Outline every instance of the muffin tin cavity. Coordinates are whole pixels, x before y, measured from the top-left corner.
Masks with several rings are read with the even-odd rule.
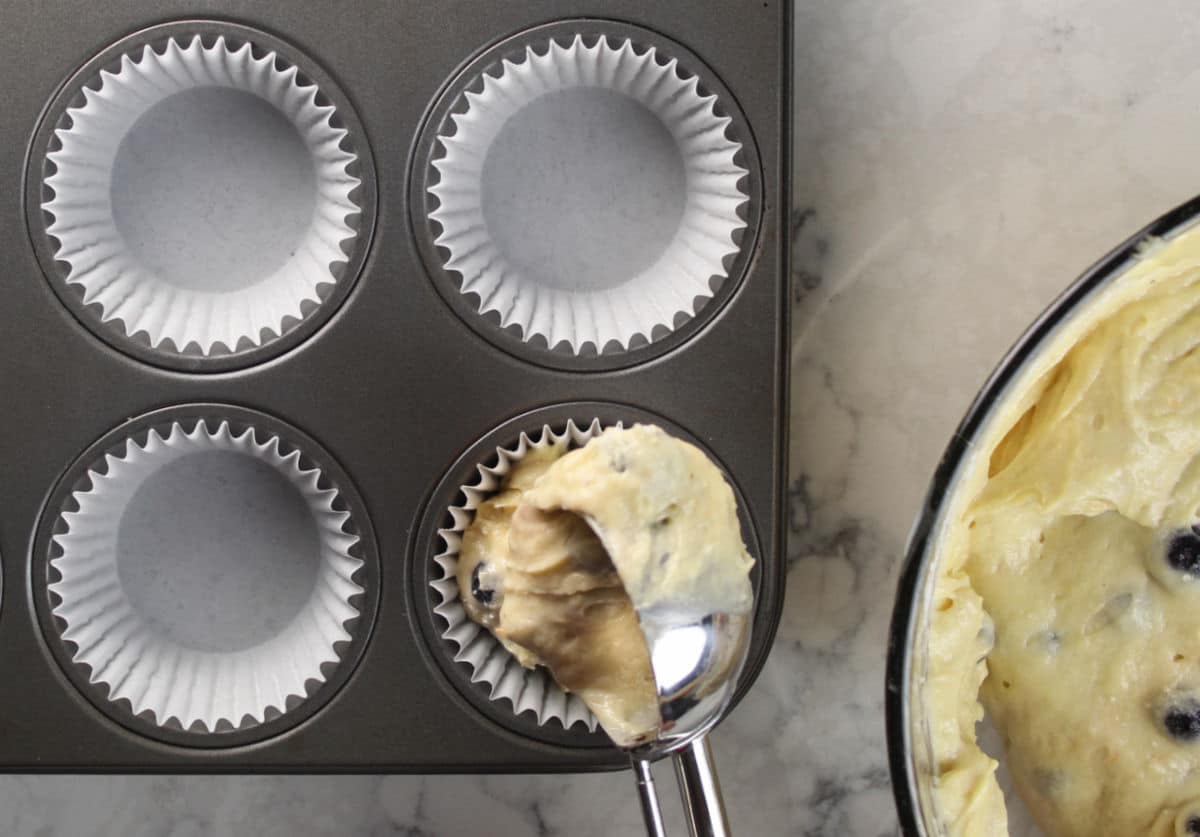
[[[636,408],[595,401],[542,408],[500,425],[473,445],[442,479],[432,496],[424,517],[413,562],[415,610],[435,663],[468,701],[490,718],[521,734],[552,743],[580,746],[608,746],[608,739],[597,730],[596,719],[579,698],[564,691],[543,668],[527,669],[485,629],[469,619],[460,599],[456,575],[462,535],[474,520],[474,510],[500,489],[506,476],[530,451],[566,441],[568,450],[579,448],[608,428],[655,423],[674,435],[708,451],[688,432],[661,417]],[[738,498],[743,537],[753,555],[760,555],[757,539],[738,488],[726,472],[726,477]],[[751,578],[758,587],[760,572],[756,564]]]
[[[371,624],[377,574],[374,552],[360,506],[344,478],[317,444],[266,416],[231,407],[169,409],[115,429],[79,460],[64,478],[44,520],[35,571],[35,591],[48,641],[73,680],[108,714],[142,732],[179,743],[216,747],[269,733],[298,719],[350,668]]]
[[[470,620],[461,603],[456,575],[461,536],[474,519],[474,510],[498,490],[514,466],[531,450],[566,442],[570,449],[580,447],[603,430],[598,419],[582,427],[570,419],[559,432],[547,425],[519,434],[515,444],[494,449],[494,464],[478,463],[473,481],[458,488],[462,502],[448,507],[446,513],[449,524],[437,533],[444,547],[433,559],[442,572],[428,586],[440,600],[433,610],[446,626],[440,637],[457,648],[453,659],[469,668],[471,682],[487,685],[491,701],[507,701],[516,715],[529,712],[539,725],[555,722],[566,730],[577,724],[591,731],[596,730],[596,719],[577,696],[566,694],[542,668],[526,669],[485,629]]]
[[[418,151],[411,198],[415,228],[437,288],[473,328],[510,351],[540,363],[571,369],[608,368],[633,363],[676,345],[713,313],[737,285],[758,221],[760,187],[757,157],[748,129],[732,98],[708,68],[681,46],[641,28],[582,19],[542,26],[496,45],[477,58],[444,91],[427,124]]]
[[[255,362],[293,346],[329,316],[352,286],[369,240],[374,212],[373,174],[363,135],[346,99],[312,62],[265,34],[238,26],[214,23],[160,26],[115,44],[79,71],[62,89],[45,118],[31,161],[28,208],[31,231],[46,273],[59,296],[89,328],[115,347],[157,364],[192,371],[226,369]]]

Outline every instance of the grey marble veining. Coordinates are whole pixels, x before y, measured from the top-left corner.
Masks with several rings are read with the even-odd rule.
[[[1200,19],[1191,3],[1088,0],[884,3],[873,0],[816,0],[796,8],[795,265],[790,579],[777,645],[755,688],[714,738],[731,818],[739,834],[886,835],[896,830],[886,767],[882,713],[883,656],[894,582],[905,539],[944,442],[991,367],[1024,327],[1078,272],[1143,223],[1200,190]],[[0,777],[0,835],[150,837],[360,835],[609,835],[638,833],[639,821],[627,774],[567,777]],[[674,833],[683,833],[677,807],[668,809]],[[670,806],[671,776],[659,777]]]

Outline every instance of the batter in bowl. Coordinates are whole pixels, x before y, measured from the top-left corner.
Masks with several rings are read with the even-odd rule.
[[[1022,377],[991,424],[957,489],[939,545],[940,576],[933,595],[927,687],[936,775],[935,801],[951,835],[1004,834],[1003,804],[990,761],[975,745],[974,725],[981,715],[974,688],[1000,733],[1015,786],[1041,827],[1050,835],[1200,835],[1200,234],[1192,231],[1153,249],[1069,323]]]
[[[578,450],[567,452],[563,443],[533,449],[515,464],[500,492],[481,504],[462,541],[457,572],[460,595],[469,616],[492,632],[524,666],[544,665],[563,688],[580,695],[617,746],[627,747],[653,740],[658,734],[659,713],[656,684],[638,614],[658,609],[700,618],[713,613],[746,614],[754,602],[748,574],[753,563],[743,544],[733,493],[718,468],[698,449],[652,426],[638,425],[628,429],[610,428]]]

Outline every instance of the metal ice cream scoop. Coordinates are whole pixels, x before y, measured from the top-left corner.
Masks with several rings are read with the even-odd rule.
[[[693,837],[718,837],[729,833],[723,802],[706,734],[719,722],[729,704],[749,646],[750,614],[713,613],[700,619],[664,610],[639,612],[640,625],[647,641],[658,694],[660,720],[657,740],[629,749],[648,835],[666,837],[650,764],[673,754],[690,832]]]

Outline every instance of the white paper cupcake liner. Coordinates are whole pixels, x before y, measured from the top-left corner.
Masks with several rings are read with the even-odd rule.
[[[61,518],[67,530],[52,537],[59,555],[49,560],[59,579],[47,585],[58,602],[52,607],[75,664],[86,668],[90,683],[106,685],[110,702],[127,702],[134,716],[149,712],[155,725],[202,733],[236,729],[273,719],[289,711],[326,680],[327,667],[340,661],[340,650],[352,637],[346,625],[361,614],[351,599],[365,591],[352,577],[364,563],[349,553],[359,538],[345,530],[351,514],[335,509],[336,488],[321,488],[321,469],[302,462],[300,450],[285,451],[278,437],[248,428],[235,433],[226,422],[198,422],[190,432],[177,422],[162,430],[150,429],[144,442],[128,439],[123,454],[107,453],[102,469],[91,468],[83,485],[72,493]],[[184,457],[217,454],[246,456],[273,469],[298,493],[314,524],[319,561],[311,594],[291,620],[268,639],[250,647],[229,651],[199,650],[162,635],[130,601],[119,573],[121,524],[137,490],[164,467]]]
[[[488,684],[491,700],[507,702],[515,714],[532,713],[539,726],[557,720],[566,730],[578,723],[593,731],[597,728],[597,720],[580,698],[564,691],[542,667],[527,669],[487,630],[470,619],[461,603],[456,574],[462,535],[474,520],[474,510],[498,490],[507,474],[530,450],[543,448],[566,440],[570,448],[580,447],[605,429],[597,419],[583,429],[570,420],[562,431],[555,431],[547,424],[534,436],[522,433],[514,447],[496,448],[498,460],[495,465],[478,465],[476,482],[459,487],[465,502],[448,508],[453,526],[437,530],[445,548],[433,558],[443,573],[429,584],[441,601],[432,610],[447,623],[441,637],[455,649],[454,660],[470,666],[472,682]]]
[[[717,95],[701,93],[698,78],[685,72],[676,59],[652,47],[637,48],[628,38],[614,46],[603,36],[590,46],[578,35],[566,46],[552,39],[539,52],[529,45],[522,61],[503,60],[495,76],[484,72],[479,89],[465,92],[466,110],[451,117],[455,128],[436,137],[442,153],[433,163],[440,180],[428,190],[440,204],[429,215],[442,229],[435,242],[449,254],[443,266],[461,276],[461,293],[475,297],[480,313],[496,312],[503,328],[516,325],[526,343],[540,336],[551,349],[564,345],[577,355],[589,344],[598,352],[610,351],[612,343],[627,350],[634,341],[658,339],[692,317],[727,273],[726,260],[740,249],[734,234],[748,225],[738,213],[750,198],[739,184],[749,171],[734,161],[742,145],[726,134],[732,118],[716,113]],[[546,284],[522,270],[512,252],[504,252],[493,236],[484,209],[484,165],[497,135],[536,99],[586,88],[598,88],[633,99],[660,120],[675,142],[684,168],[686,194],[680,221],[655,262],[631,275],[615,278],[610,287],[576,288]],[[569,249],[574,243],[566,240],[558,246]],[[531,239],[541,232],[529,229]]]
[[[233,47],[221,36],[208,46],[197,36],[171,38],[159,52],[148,44],[137,54],[123,54],[116,72],[100,70],[98,86],[83,87],[83,104],[69,108],[55,136],[58,147],[45,155],[56,169],[44,181],[53,194],[41,206],[52,218],[45,229],[56,243],[54,258],[68,266],[65,282],[81,291],[83,305],[98,310],[98,318],[124,335],[166,352],[217,355],[258,347],[286,333],[318,307],[339,279],[337,266],[348,261],[341,244],[357,234],[346,218],[361,211],[350,195],[361,181],[347,170],[357,156],[341,146],[348,131],[334,125],[335,106],[318,102],[318,89],[271,50],[256,55],[249,42]],[[142,262],[130,246],[115,217],[112,196],[114,168],[121,143],[142,116],[173,95],[201,88],[226,88],[258,96],[282,113],[294,125],[312,160],[316,186],[314,210],[306,229],[295,230],[296,247],[278,269],[232,287],[197,288],[175,283]]]

